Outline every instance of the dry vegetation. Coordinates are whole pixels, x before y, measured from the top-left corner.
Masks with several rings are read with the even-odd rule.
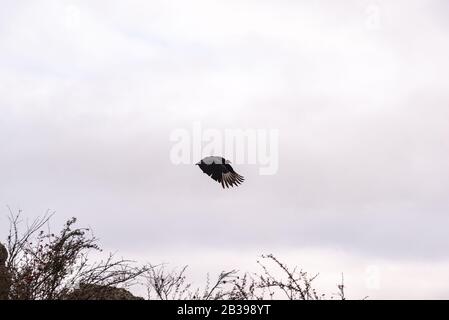
[[[258,263],[261,271],[257,273],[242,273],[236,270],[222,272],[213,282],[207,275],[207,284],[202,288],[196,288],[188,279],[186,273],[187,268],[168,270],[166,265],[139,265],[132,261],[116,258],[112,255],[101,261],[93,261],[90,257],[93,251],[101,251],[97,239],[89,229],[76,227],[76,218],[69,219],[58,233],[53,233],[48,225],[52,215],[46,215],[25,226],[20,213],[16,214],[10,213],[10,226],[6,244],[9,254],[6,264],[10,279],[9,299],[35,300],[40,299],[135,299],[126,289],[144,286],[148,299],[193,299],[208,300],[225,299],[240,300],[285,299],[313,300],[324,299],[345,299],[343,282],[337,286],[338,293],[329,295],[318,293],[312,283],[317,277],[297,268],[290,268],[271,254],[262,256]]]

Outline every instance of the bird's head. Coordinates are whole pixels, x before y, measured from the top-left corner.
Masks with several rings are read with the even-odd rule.
[[[226,159],[225,164],[231,164],[231,161],[227,160]]]

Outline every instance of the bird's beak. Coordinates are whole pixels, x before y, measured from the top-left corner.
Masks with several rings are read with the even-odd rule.
[[[194,165],[199,165],[201,163],[199,162]]]

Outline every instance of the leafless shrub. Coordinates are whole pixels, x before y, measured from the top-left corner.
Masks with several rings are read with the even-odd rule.
[[[191,284],[186,282],[186,277],[185,273],[187,266],[183,267],[180,271],[175,270],[167,271],[164,265],[151,268],[146,278],[146,284],[148,299],[173,300],[184,299],[189,293],[189,289],[191,288]]]
[[[300,270],[295,267],[291,269],[280,261],[270,253],[270,255],[262,256],[262,258],[270,260],[282,273],[285,277],[279,277],[274,276],[267,266],[259,261],[258,262],[264,272],[258,276],[258,287],[266,289],[270,297],[275,297],[277,293],[283,294],[285,298],[292,300],[318,300],[322,297],[317,292],[312,286],[312,283],[318,275],[309,276],[307,272]]]
[[[148,267],[135,267],[132,261],[121,259],[115,259],[113,255],[109,255],[106,259],[98,262],[91,262],[88,255],[93,251],[101,251],[97,243],[98,239],[93,236],[89,229],[75,227],[76,218],[69,219],[58,234],[53,234],[47,224],[52,215],[47,214],[41,218],[35,220],[22,231],[21,227],[23,223],[20,213],[16,214],[10,213],[10,229],[6,244],[9,254],[6,265],[11,275],[10,299],[32,300],[37,299],[65,299],[71,297],[74,291],[81,286],[85,287],[90,285],[114,287],[119,286],[125,287],[130,285],[140,276],[148,271]],[[47,231],[42,230],[47,226]]]
[[[291,269],[280,261],[273,255],[270,254],[268,255],[263,255],[261,260],[257,262],[263,271],[259,273],[243,273],[241,276],[237,270],[233,270],[220,273],[216,281],[211,285],[209,275],[207,279],[207,283],[204,289],[193,289],[193,284],[187,281],[186,271],[187,267],[182,268],[180,271],[173,270],[168,272],[164,265],[152,268],[147,280],[148,299],[188,299],[211,300],[227,299],[232,300],[255,300],[278,299],[303,300],[319,300],[328,298],[325,294],[319,294],[312,284],[318,275],[309,276],[307,272],[295,268]],[[343,278],[342,283],[337,285],[338,293],[330,296],[331,299],[335,297],[344,300],[345,298]]]
[[[230,293],[225,288],[226,284],[232,279],[234,278],[237,271],[233,270],[221,273],[212,285],[208,274],[207,279],[207,284],[202,290],[198,288],[193,289],[192,283],[188,282],[186,274],[187,266],[185,266],[178,271],[175,269],[168,272],[165,265],[161,265],[159,266],[152,266],[147,274],[147,279],[146,283],[148,299],[173,300],[181,300],[185,299],[194,300],[217,300],[222,299]]]
[[[187,267],[170,270],[164,264],[158,265],[136,266],[133,261],[117,259],[112,255],[101,261],[92,262],[88,254],[100,251],[98,240],[89,229],[76,227],[76,218],[69,219],[58,234],[51,233],[49,225],[51,213],[35,220],[22,231],[23,222],[20,213],[14,214],[10,211],[10,228],[6,244],[9,254],[6,266],[11,277],[10,299],[108,299],[112,294],[114,299],[132,299],[137,298],[124,289],[142,283],[146,287],[148,299],[171,300],[191,299],[196,300],[254,300],[271,299],[312,300],[327,299],[326,295],[318,293],[312,284],[318,275],[310,275],[297,267],[291,268],[280,261],[272,254],[264,255],[257,262],[261,269],[259,273],[241,273],[237,270],[223,271],[212,282],[208,274],[206,284],[203,288],[194,288],[186,274]],[[342,281],[337,287],[339,292],[329,297],[345,300],[343,276]]]

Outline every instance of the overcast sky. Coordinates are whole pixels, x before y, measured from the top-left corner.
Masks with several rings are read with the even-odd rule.
[[[1,234],[6,234],[8,205],[31,219],[49,210],[55,211],[54,227],[73,215],[79,218],[80,225],[93,227],[104,248],[141,261],[167,262],[173,265],[189,264],[194,279],[229,267],[255,271],[258,254],[274,253],[287,262],[321,274],[321,287],[331,293],[344,271],[350,298],[449,298],[449,4],[446,0],[350,1],[273,1],[266,0],[212,1],[12,1],[0,0],[0,216]],[[234,168],[247,179],[243,186],[225,191],[193,165],[173,165],[170,160],[170,134],[179,127],[188,130],[199,120],[205,129],[279,129],[279,169],[276,175],[262,176],[257,165],[238,164]]]

